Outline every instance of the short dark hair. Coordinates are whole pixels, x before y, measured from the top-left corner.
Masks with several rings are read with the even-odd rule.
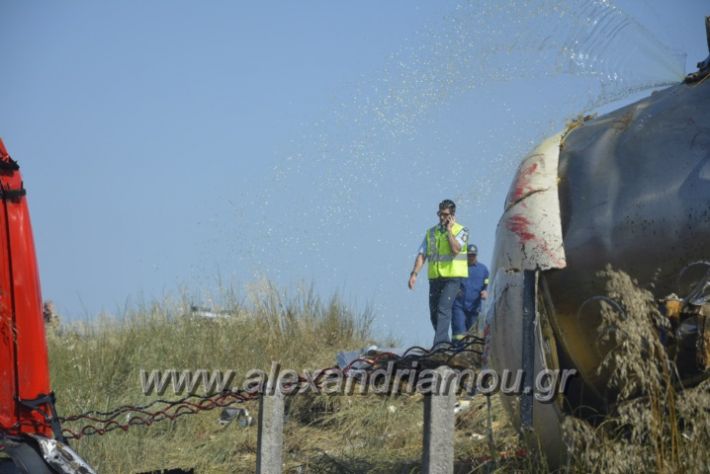
[[[439,210],[449,209],[452,214],[455,214],[456,209],[456,205],[453,201],[449,199],[446,199],[439,203]]]

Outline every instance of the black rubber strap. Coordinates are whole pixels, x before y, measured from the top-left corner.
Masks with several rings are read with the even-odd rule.
[[[26,188],[22,187],[18,189],[2,189],[0,192],[0,197],[4,200],[16,200],[26,195]]]
[[[56,439],[66,445],[68,445],[67,441],[62,432],[55,406],[56,401],[54,392],[51,392],[47,395],[42,395],[32,400],[22,400],[18,398],[17,402],[23,406],[39,413],[50,423],[52,430]],[[47,404],[50,409],[50,414],[45,413],[39,406]]]
[[[19,170],[19,166],[17,162],[11,158],[10,159],[9,156],[7,161],[3,160],[0,160],[0,170],[3,171],[12,171]]]

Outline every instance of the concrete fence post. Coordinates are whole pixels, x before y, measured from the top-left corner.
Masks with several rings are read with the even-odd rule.
[[[256,472],[259,474],[280,474],[282,470],[283,433],[284,417],[284,396],[277,386],[273,394],[261,394],[258,419],[257,459]]]
[[[456,386],[455,380],[456,374],[450,367],[443,366],[436,369],[439,384],[438,390],[424,396],[423,456],[422,465],[422,472],[428,474],[450,474],[454,472],[454,445]]]

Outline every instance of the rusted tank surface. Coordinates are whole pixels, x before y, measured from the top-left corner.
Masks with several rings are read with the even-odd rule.
[[[709,292],[710,260],[710,80],[676,85],[611,113],[584,121],[569,131],[547,140],[523,160],[511,187],[496,234],[490,304],[485,308],[488,337],[486,352],[488,364],[497,370],[522,368],[522,330],[523,270],[537,270],[538,317],[535,369],[576,369],[578,374],[563,396],[550,403],[535,402],[533,413],[533,429],[552,466],[564,461],[566,449],[559,425],[567,414],[604,416],[614,395],[607,392],[607,373],[598,370],[608,348],[598,343],[599,297],[604,294],[604,281],[596,274],[608,265],[627,273],[660,300],[674,293],[682,299]],[[707,375],[701,356],[689,352],[703,345],[695,342],[705,323],[698,319],[694,327],[686,328],[681,336],[691,340],[687,355],[680,351],[676,360],[682,378],[691,381]],[[514,421],[519,419],[517,396],[503,397]]]

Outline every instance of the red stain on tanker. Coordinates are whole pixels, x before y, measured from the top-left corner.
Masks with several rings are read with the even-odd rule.
[[[522,165],[518,172],[517,176],[510,193],[506,200],[507,202],[507,208],[520,200],[527,194],[535,190],[531,185],[533,175],[537,172],[539,164],[535,160],[533,162],[527,165]]]
[[[525,216],[521,215],[513,215],[508,219],[506,223],[506,227],[512,232],[518,235],[522,243],[527,242],[534,239],[535,235],[529,231],[530,222]]]

